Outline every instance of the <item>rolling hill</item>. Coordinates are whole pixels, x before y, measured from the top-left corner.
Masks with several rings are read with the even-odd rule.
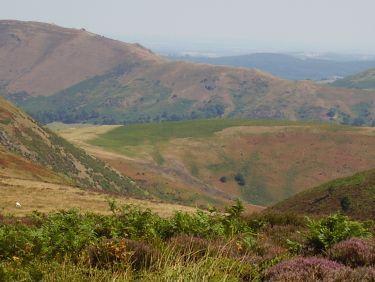
[[[374,108],[375,92],[359,90],[334,88],[315,84],[309,81],[294,82],[280,79],[258,70],[182,62],[174,62],[161,58],[141,46],[128,44],[113,40],[81,30],[66,29],[52,25],[32,22],[0,21],[0,93],[23,108],[35,118],[43,123],[58,121],[69,123],[84,122],[104,124],[117,124],[219,117],[231,117],[249,119],[330,120],[340,123],[372,125],[374,118]],[[364,118],[356,109],[367,107],[371,113]]]
[[[32,119],[23,112],[16,108],[11,104],[0,97],[0,175],[3,177],[62,183],[87,188],[115,192],[128,195],[144,196],[144,192],[128,178],[123,176],[111,168],[103,162],[87,154],[82,150],[72,145],[52,132],[41,127]]]
[[[5,86],[8,92],[36,96],[50,95],[96,75],[101,75],[112,69],[121,63],[132,65],[149,61],[157,61],[158,57],[142,47],[113,40],[81,30],[63,28],[52,24],[3,20],[0,23],[0,86]]]
[[[325,80],[337,77],[345,77],[365,70],[369,68],[375,67],[375,61],[337,61],[325,59],[298,58],[287,54],[269,53],[253,53],[255,54],[221,57],[193,57],[189,56],[181,57],[169,57],[174,60],[180,60],[217,65],[223,65],[237,67],[255,68],[285,79],[296,80]]]
[[[169,122],[122,126],[65,125],[53,124],[52,126],[58,134],[124,173],[149,190],[164,192],[159,197],[182,203],[194,203],[200,200],[214,204],[219,200],[226,201],[230,198],[239,197],[249,203],[259,205],[270,205],[287,198],[309,187],[313,187],[333,179],[350,175],[358,171],[375,168],[375,128],[363,128],[313,123],[274,121],[256,121],[224,119]]]
[[[337,179],[298,194],[282,202],[275,205],[272,209],[277,211],[292,212],[307,214],[324,215],[339,212],[346,214],[354,218],[367,220],[368,219],[375,219],[375,170],[374,169],[363,172],[344,178]]]
[[[335,81],[332,85],[339,87],[353,88],[360,89],[371,89],[371,90],[375,89],[375,69],[373,68],[357,74]]]

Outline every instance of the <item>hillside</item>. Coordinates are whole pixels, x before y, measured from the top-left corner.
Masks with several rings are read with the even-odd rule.
[[[355,88],[358,89],[375,89],[375,69],[370,69],[360,73],[346,77],[346,78],[338,80],[331,84],[337,87]]]
[[[148,208],[162,216],[170,216],[175,211],[194,212],[195,208],[170,203],[125,197],[117,194],[109,194],[98,191],[86,190],[64,184],[53,182],[34,180],[15,178],[2,177],[0,174],[0,209],[2,214],[11,214],[17,216],[23,216],[28,215],[34,211],[47,213],[59,210],[78,209],[82,212],[90,212],[98,214],[111,214],[108,202],[109,199],[116,201],[118,205],[124,205],[128,204],[140,206],[144,208]],[[23,208],[17,208],[14,204],[19,201]]]
[[[193,203],[200,200],[213,203],[221,199],[225,201],[229,197],[240,197],[248,203],[260,205],[269,205],[291,196],[309,187],[315,186],[336,178],[350,175],[358,171],[375,168],[375,128],[359,128],[344,126],[282,121],[254,121],[223,119],[213,119],[123,126],[52,125],[58,134],[110,164],[150,190],[163,192],[161,196],[176,201]]]
[[[33,22],[27,22],[3,20],[0,23],[0,83],[8,92],[34,96],[43,95],[50,95],[88,78],[105,73],[120,64],[125,64],[129,66],[158,60],[158,57],[142,47],[113,40],[81,30],[63,28],[55,25]]]
[[[19,105],[35,118],[44,123],[59,121],[69,123],[84,122],[104,124],[117,124],[219,117],[231,117],[251,119],[326,120],[332,120],[339,123],[372,125],[375,116],[374,106],[375,92],[347,89],[341,89],[318,85],[308,81],[294,82],[283,80],[257,70],[181,62],[174,62],[162,59],[139,45],[132,45],[112,40],[81,30],[66,29],[47,24],[9,21],[0,21],[0,28],[0,79],[2,86],[0,93]],[[370,114],[364,117],[357,109],[367,107]]]
[[[336,77],[345,77],[365,70],[369,68],[375,67],[375,61],[337,61],[326,59],[322,59],[298,58],[290,55],[273,53],[256,53],[254,54],[233,56],[221,57],[193,57],[189,56],[181,57],[169,57],[174,60],[180,60],[217,65],[223,65],[237,67],[255,68],[285,79],[296,80],[304,80],[308,79],[313,80],[324,80]]]
[[[320,215],[329,214],[337,212],[341,212],[354,218],[361,219],[375,219],[375,169],[363,172],[344,178],[334,180],[317,187],[308,190],[298,194],[282,202],[275,205],[272,209],[278,211]]]
[[[143,191],[138,187],[129,179],[120,175],[120,174],[109,167],[103,162],[87,154],[82,150],[74,146],[55,134],[41,127],[27,115],[0,97],[0,163],[1,167],[0,176],[43,181],[69,184],[82,187],[115,192],[130,195],[136,195],[140,196],[144,195]]]

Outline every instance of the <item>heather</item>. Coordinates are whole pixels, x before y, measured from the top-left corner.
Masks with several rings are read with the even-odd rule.
[[[358,238],[353,238],[340,242],[336,244],[331,248],[330,248],[328,253],[330,258],[336,261],[338,261],[346,265],[354,267],[359,266],[366,266],[375,265],[375,242],[372,240],[366,240]]]
[[[89,213],[82,213],[77,210],[60,211],[48,214],[35,213],[25,218],[6,216],[0,217],[0,281],[204,281],[310,281],[336,279],[351,279],[355,281],[371,281],[374,277],[374,262],[370,255],[373,247],[371,239],[360,239],[372,237],[368,225],[339,215],[310,219],[298,215],[267,212],[246,216],[241,202],[237,201],[223,211],[208,211],[200,210],[195,213],[176,212],[173,216],[166,218],[161,217],[151,211],[135,206],[118,206],[113,200],[110,204],[111,215],[101,215]],[[331,238],[326,248],[310,248],[314,237]],[[330,237],[326,234],[341,234],[343,226],[346,231],[344,235]]]

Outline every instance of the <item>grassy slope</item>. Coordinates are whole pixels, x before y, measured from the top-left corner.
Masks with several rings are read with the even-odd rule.
[[[373,169],[368,171],[362,172],[349,177],[337,179],[324,184],[318,187],[313,188],[298,194],[282,202],[275,205],[272,210],[301,213],[306,214],[316,214],[320,215],[333,213],[339,211],[358,219],[375,219],[375,169]],[[347,210],[343,208],[341,203],[345,197],[348,199],[349,207]]]
[[[374,130],[370,128],[356,128],[323,124],[312,124],[292,122],[252,121],[214,119],[205,120],[136,125],[115,128],[106,132],[97,127],[89,127],[85,129],[78,127],[59,131],[63,136],[88,150],[92,153],[108,162],[119,170],[129,174],[138,181],[161,190],[169,191],[173,194],[189,189],[195,193],[202,193],[206,186],[216,188],[228,195],[239,196],[253,204],[265,205],[277,202],[305,189],[335,178],[349,175],[357,171],[371,168],[375,166]],[[238,185],[234,178],[236,174],[242,174],[246,185]],[[219,180],[222,176],[226,177],[225,183]],[[97,137],[92,133],[98,131]]]
[[[44,167],[46,171],[45,174],[51,174],[51,177],[65,179],[66,182],[86,188],[93,188],[119,192],[131,195],[143,195],[143,192],[127,178],[120,175],[120,174],[109,167],[103,162],[87,154],[82,150],[74,146],[55,134],[38,126],[35,121],[6,101],[0,97],[0,144],[4,154],[17,155],[12,158],[23,159],[16,169],[21,176],[25,170],[25,175],[30,174],[30,167],[29,162],[33,163],[33,167],[38,167],[42,172]],[[14,166],[14,160],[7,163],[3,163],[4,168]]]
[[[334,86],[341,87],[351,88],[364,89],[375,89],[375,69],[371,69],[366,71],[355,75],[349,76],[343,79],[337,81],[333,83]]]
[[[46,182],[61,183],[69,183],[69,179],[60,175],[45,167],[34,163],[24,158],[12,153],[8,152],[4,147],[0,145],[0,178],[19,178],[33,180],[37,180]]]
[[[42,212],[46,213],[59,210],[75,208],[79,209],[83,212],[94,212],[100,214],[110,214],[108,199],[115,199],[118,205],[131,204],[138,205],[144,208],[148,208],[162,216],[169,216],[175,211],[179,210],[189,212],[195,211],[194,208],[173,204],[164,203],[156,201],[151,201],[121,197],[120,195],[107,194],[97,191],[81,190],[74,187],[61,184],[43,182],[39,181],[10,178],[0,178],[0,210],[2,214],[6,214],[10,213],[17,216],[25,216],[36,210]],[[15,208],[15,202],[20,202],[23,208]]]

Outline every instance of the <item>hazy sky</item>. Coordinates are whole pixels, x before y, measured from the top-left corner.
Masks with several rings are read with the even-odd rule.
[[[275,50],[287,50],[358,52],[375,53],[375,0],[100,0],[0,0],[0,19],[34,20],[54,23],[68,27],[84,28],[97,33],[125,40],[131,40],[137,38],[144,43],[159,39],[170,43],[177,42],[197,42],[208,41],[235,47],[238,46],[256,49]]]

